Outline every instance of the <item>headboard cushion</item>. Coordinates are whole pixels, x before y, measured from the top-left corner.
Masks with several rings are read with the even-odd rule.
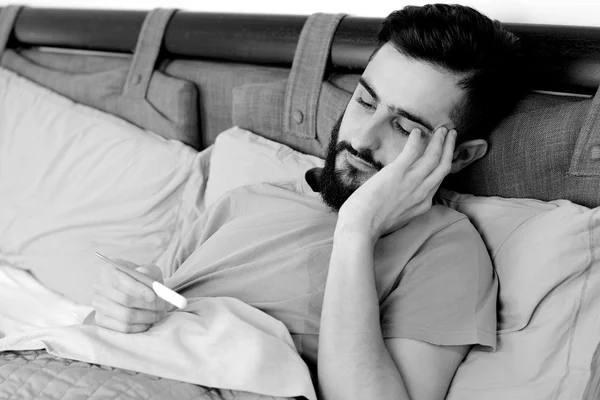
[[[271,83],[267,85],[248,85],[234,90],[233,115],[234,124],[285,144],[299,151],[317,156],[324,157],[329,140],[331,129],[343,111],[351,94],[323,80],[328,61],[332,39],[338,25],[343,18],[344,14],[323,14],[319,13],[309,16],[301,32],[291,69],[287,80]]]
[[[350,93],[328,82],[323,82],[318,99],[316,117],[316,140],[297,135],[292,135],[284,130],[285,98],[288,80],[281,80],[276,82],[264,84],[249,84],[234,88],[232,110],[233,124],[278,142],[285,144],[298,151],[324,158],[331,131],[337,120],[342,114],[351,96]],[[298,120],[303,121],[304,115],[297,114]]]
[[[71,71],[64,71],[42,66],[9,49],[2,54],[1,65],[35,82],[76,101],[119,116],[141,127],[155,132],[169,139],[178,139],[191,146],[198,147],[198,138],[197,89],[192,83],[165,75],[154,70],[165,28],[174,11],[157,9],[149,13],[142,28],[135,54],[130,65],[96,72],[75,74]]]
[[[489,138],[489,152],[485,157],[454,176],[450,176],[445,182],[444,186],[455,191],[483,196],[493,196],[527,198],[533,198],[543,200],[568,199],[579,204],[594,207],[600,205],[600,155],[594,159],[594,148],[600,148],[600,129],[597,122],[593,123],[598,114],[598,94],[595,99],[582,99],[566,98],[561,102],[547,95],[533,94],[523,100],[513,113],[497,126]]]
[[[216,136],[234,125],[232,111],[232,105],[234,101],[234,88],[245,85],[266,84],[283,79],[288,75],[289,69],[278,67],[256,66],[238,63],[229,63],[199,60],[174,60],[165,67],[165,73],[193,82],[197,87],[199,99],[197,112],[200,116],[200,146],[204,148],[215,142]],[[266,111],[268,107],[266,103],[261,110]]]

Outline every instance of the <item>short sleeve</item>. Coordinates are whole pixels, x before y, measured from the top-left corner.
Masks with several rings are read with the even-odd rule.
[[[397,287],[381,303],[381,325],[384,338],[407,338],[419,340],[438,345],[481,345],[495,350],[496,340],[496,305],[498,286],[497,278],[483,240],[467,218],[463,218],[444,227],[429,237],[404,268]]]

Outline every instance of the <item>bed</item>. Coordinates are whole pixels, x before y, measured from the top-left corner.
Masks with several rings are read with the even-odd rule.
[[[259,182],[285,181],[322,162],[331,128],[343,111],[376,43],[381,19],[321,13],[309,16],[222,14],[172,10],[132,11],[24,8],[9,5],[0,11],[0,399],[235,399],[316,398],[309,370],[296,351],[295,337],[275,318],[234,298],[195,298],[185,312],[174,312],[145,334],[122,335],[85,324],[93,286],[102,268],[93,251],[141,263],[167,264],[182,235],[211,203],[234,188]],[[600,27],[505,24],[533,50],[527,68],[532,90],[491,134],[489,155],[446,181],[438,196],[445,204],[467,215],[484,238],[500,280],[498,346],[494,353],[473,349],[457,372],[447,399],[519,399],[590,400],[600,398],[600,96]]]

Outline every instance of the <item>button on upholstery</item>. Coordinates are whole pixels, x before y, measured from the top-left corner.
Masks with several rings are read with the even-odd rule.
[[[295,122],[298,124],[302,124],[304,119],[304,114],[299,110],[295,110],[293,113],[293,117]]]

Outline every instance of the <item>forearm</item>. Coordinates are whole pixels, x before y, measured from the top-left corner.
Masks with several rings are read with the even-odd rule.
[[[393,361],[385,345],[380,328],[379,303],[374,276],[373,259],[374,240],[365,235],[338,227],[334,236],[334,243],[327,280],[322,311],[319,343],[318,372],[321,394],[325,400],[349,399],[388,399],[403,400],[409,398],[400,374]]]

